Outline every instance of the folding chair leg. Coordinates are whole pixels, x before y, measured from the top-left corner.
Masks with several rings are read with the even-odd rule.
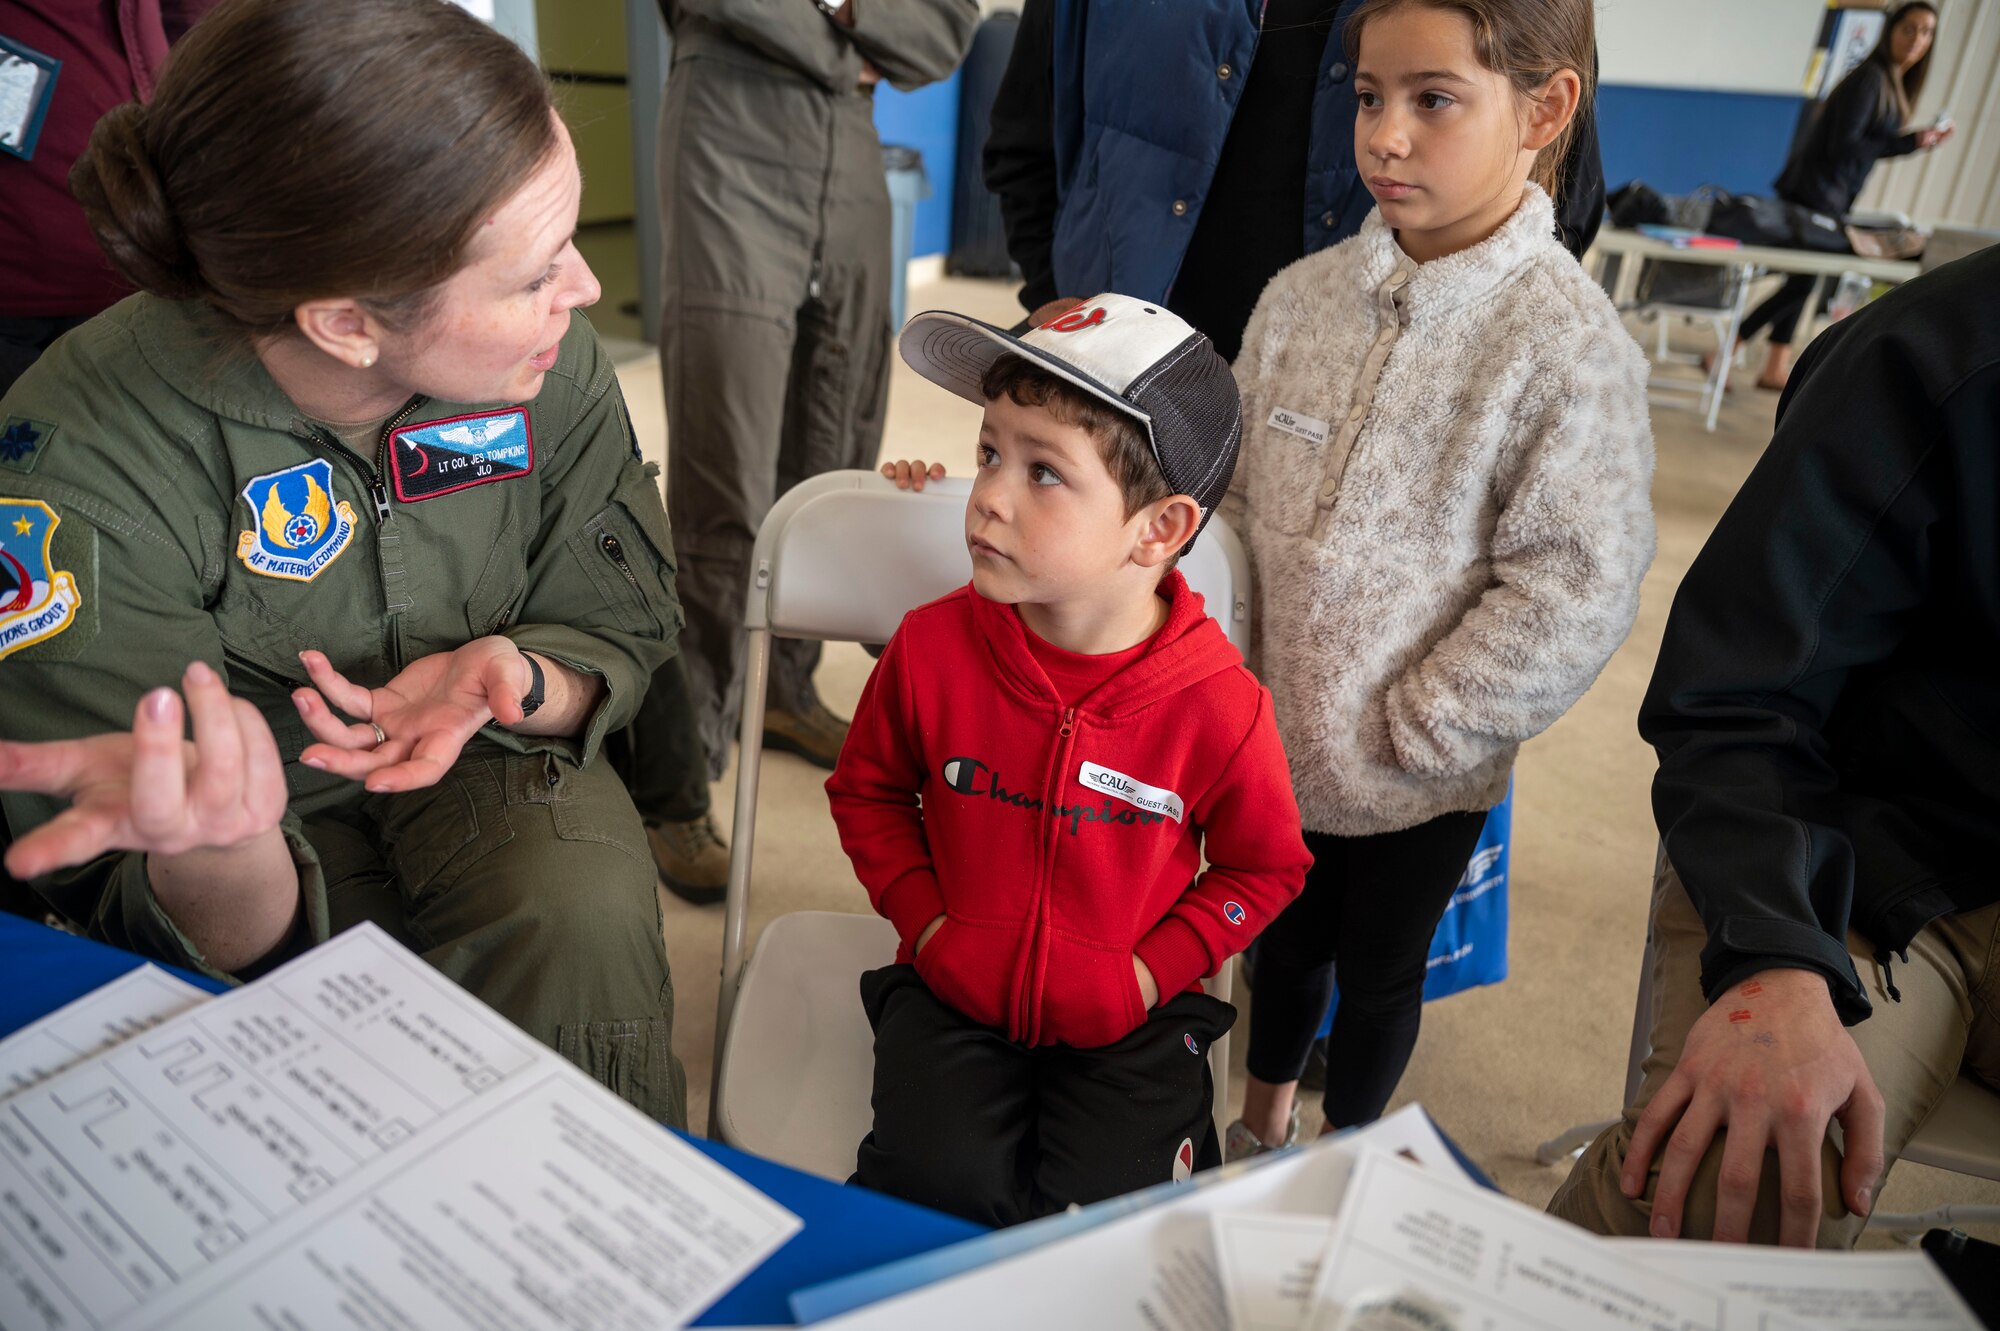
[[[730,869],[726,893],[720,981],[713,1048],[708,1134],[712,1138],[719,1134],[721,1078],[728,1032],[746,958],[747,900],[754,848],[756,811],[772,639],[767,629],[749,630],[745,684],[742,708],[734,814],[730,840]]]
[[[1604,1130],[1613,1126],[1618,1120],[1614,1119],[1574,1126],[1556,1137],[1537,1146],[1534,1157],[1540,1164],[1550,1165],[1577,1154],[1591,1143]]]

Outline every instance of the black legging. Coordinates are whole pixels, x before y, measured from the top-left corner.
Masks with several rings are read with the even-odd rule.
[[[1301,893],[1258,939],[1247,1064],[1250,1074],[1271,1084],[1298,1080],[1332,995],[1338,960],[1340,998],[1328,1044],[1324,1109],[1326,1120],[1339,1128],[1369,1123],[1380,1117],[1410,1059],[1419,1032],[1428,947],[1485,824],[1485,813],[1450,813],[1403,831],[1351,839],[1306,831],[1305,842],[1315,858]]]
[[[1759,331],[1768,326],[1771,330],[1769,341],[1774,346],[1790,346],[1795,327],[1817,280],[1813,275],[1795,274],[1788,277],[1780,289],[1747,315],[1739,329],[1738,342],[1746,342]]]

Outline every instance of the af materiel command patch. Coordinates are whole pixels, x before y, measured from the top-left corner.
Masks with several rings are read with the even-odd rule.
[[[57,427],[52,423],[26,417],[10,416],[0,423],[0,466],[21,472],[31,472],[46,450]]]
[[[250,510],[254,527],[239,533],[236,555],[249,570],[267,577],[310,582],[327,569],[353,539],[356,515],[347,501],[334,498],[331,462],[320,459],[252,478],[241,492]]]
[[[95,529],[81,522],[77,535],[58,541],[57,532],[63,521],[47,503],[38,500],[0,497],[0,660],[29,647],[54,640],[82,621],[87,630],[61,645],[67,650],[47,652],[52,659],[72,659],[95,631],[94,590],[95,562]],[[87,601],[92,613],[84,613]]]
[[[405,504],[431,499],[463,489],[528,475],[533,470],[533,441],[527,410],[517,407],[495,412],[474,414],[401,427],[392,432],[390,439],[392,481],[397,499]]]

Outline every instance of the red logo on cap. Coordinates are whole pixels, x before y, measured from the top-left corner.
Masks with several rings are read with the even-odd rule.
[[[1104,307],[1098,307],[1086,312],[1079,309],[1068,312],[1041,326],[1045,330],[1068,333],[1102,323],[1107,317]]]

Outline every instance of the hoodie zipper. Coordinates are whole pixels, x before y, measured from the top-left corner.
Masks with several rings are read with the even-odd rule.
[[[1068,769],[1075,730],[1076,708],[1066,706],[1060,718],[1051,766],[1044,788],[1043,807],[1045,826],[1042,860],[1037,880],[1030,926],[1030,947],[1018,1010],[1022,1043],[1032,1045],[1039,1042],[1040,1001],[1048,957],[1048,925],[1061,821],[1056,815],[1061,805],[1062,776]]]

